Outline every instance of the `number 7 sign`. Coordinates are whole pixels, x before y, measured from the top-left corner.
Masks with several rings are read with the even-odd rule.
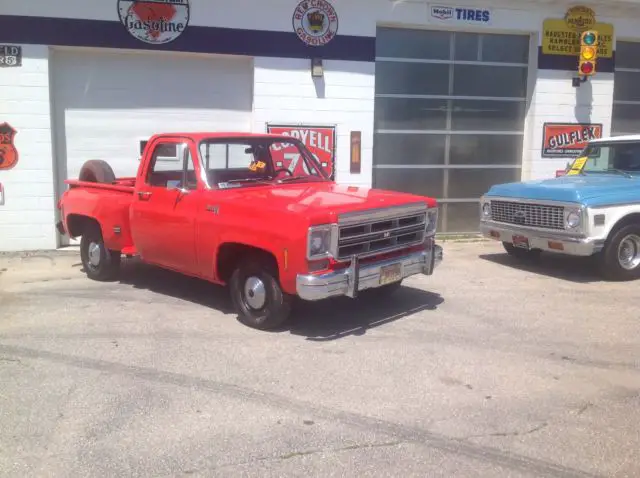
[[[321,165],[323,169],[331,179],[334,179],[335,167],[335,153],[336,131],[335,126],[284,125],[277,125],[267,124],[267,132],[270,133],[294,137],[301,140]],[[284,152],[282,159],[283,164],[277,166],[287,168],[295,175],[297,167],[302,167],[305,173],[309,174],[305,162],[300,160],[299,154],[290,152]]]

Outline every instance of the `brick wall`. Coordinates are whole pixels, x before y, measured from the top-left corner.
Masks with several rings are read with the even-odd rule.
[[[48,47],[25,45],[23,49],[23,66],[19,68],[5,68],[0,71],[0,122],[7,122],[17,130],[15,141],[19,154],[19,163],[12,170],[0,170],[0,182],[4,185],[5,195],[5,205],[0,207],[0,251],[56,248],[56,241],[54,211],[54,184],[51,133],[49,87]]]

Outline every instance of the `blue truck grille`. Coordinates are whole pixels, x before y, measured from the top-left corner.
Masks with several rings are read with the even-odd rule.
[[[563,206],[529,203],[495,200],[491,200],[491,212],[492,220],[496,222],[525,226],[557,230],[565,230],[564,210]]]

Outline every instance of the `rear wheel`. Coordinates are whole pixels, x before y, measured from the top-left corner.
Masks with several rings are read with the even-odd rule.
[[[626,280],[634,280],[640,278],[640,225],[634,224],[630,224],[615,231],[606,242],[603,250],[598,257],[600,271],[605,278],[609,280],[621,281]]]
[[[262,330],[274,329],[283,325],[290,317],[292,302],[293,298],[281,289],[274,266],[264,259],[259,258],[248,258],[240,262],[234,271],[229,282],[232,301],[238,314],[240,322],[250,327]]]
[[[519,259],[535,259],[539,257],[542,251],[539,249],[533,249],[529,250],[516,247],[512,244],[507,242],[502,242],[504,248],[508,254]]]
[[[106,248],[102,236],[100,228],[97,224],[89,224],[83,232],[80,245],[81,259],[85,272],[90,279],[101,281],[112,280],[117,276],[119,269],[121,259],[121,255],[119,251],[112,251]]]

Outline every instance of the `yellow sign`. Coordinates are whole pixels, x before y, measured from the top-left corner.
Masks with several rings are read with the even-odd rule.
[[[574,162],[570,170],[567,174],[568,175],[574,175],[579,174],[582,170],[585,164],[588,159],[587,157],[578,157]]]
[[[584,6],[576,6],[569,9],[566,13],[564,19],[565,22],[568,27],[574,30],[581,31],[592,29],[596,23],[596,16],[593,10]]]
[[[581,31],[576,30],[568,26],[564,19],[548,19],[543,22],[542,54],[572,56],[577,57],[580,52],[580,37]],[[614,28],[612,24],[602,23],[595,23],[591,29],[599,32],[600,38],[598,48],[598,56],[601,58],[613,58],[613,44]]]

